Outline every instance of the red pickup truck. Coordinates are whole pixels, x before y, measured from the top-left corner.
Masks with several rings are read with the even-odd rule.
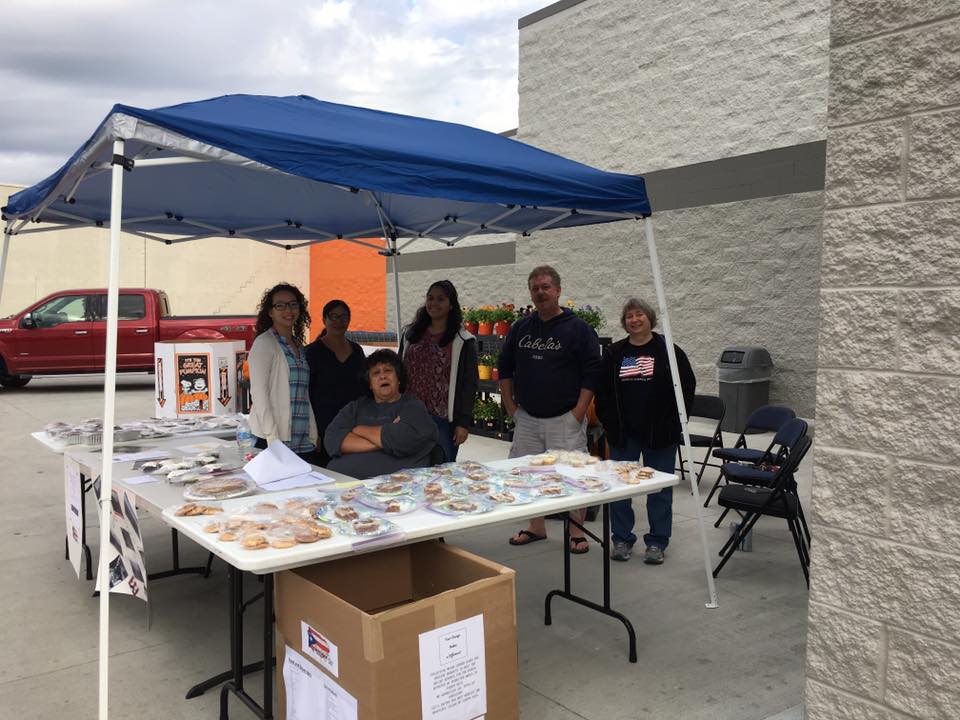
[[[62,290],[44,298],[18,313],[0,320],[0,386],[21,387],[27,384],[33,375],[100,373],[105,369],[106,323],[106,289]],[[228,339],[245,340],[248,350],[255,336],[255,316],[170,316],[168,297],[162,290],[122,288],[119,295],[117,371],[122,372],[152,371],[155,341],[190,339]]]

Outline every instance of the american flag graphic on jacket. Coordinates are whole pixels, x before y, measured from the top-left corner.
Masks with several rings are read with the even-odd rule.
[[[624,357],[621,363],[619,374],[619,378],[638,377],[652,377],[655,365],[655,358],[652,356],[640,356],[636,357]]]

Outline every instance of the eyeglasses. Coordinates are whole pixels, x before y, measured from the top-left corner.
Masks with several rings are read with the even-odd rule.
[[[275,311],[291,310],[295,310],[300,308],[299,302],[295,301],[288,302],[278,302],[273,304],[272,307]]]
[[[331,313],[326,317],[330,320],[337,322],[345,321],[349,320],[350,316],[349,314]]]

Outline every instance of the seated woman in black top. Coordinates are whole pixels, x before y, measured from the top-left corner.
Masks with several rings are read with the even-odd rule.
[[[406,468],[429,466],[431,453],[437,442],[437,426],[421,401],[411,395],[403,395],[406,385],[405,371],[399,356],[392,350],[380,349],[364,360],[363,376],[369,387],[367,395],[348,403],[328,426],[324,439],[325,449],[332,458],[327,467],[355,478],[364,479]]]
[[[325,467],[331,458],[324,448],[323,439],[327,426],[344,406],[364,393],[365,387],[360,378],[365,353],[360,345],[346,338],[351,316],[350,309],[345,301],[336,299],[324,304],[322,315],[324,329],[315,341],[306,346],[306,355],[310,369],[309,395],[316,422],[318,437],[317,462]]]

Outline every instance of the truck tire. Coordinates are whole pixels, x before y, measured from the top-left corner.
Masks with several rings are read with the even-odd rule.
[[[0,378],[0,385],[6,388],[21,388],[27,385],[33,377],[29,375],[2,375]]]

